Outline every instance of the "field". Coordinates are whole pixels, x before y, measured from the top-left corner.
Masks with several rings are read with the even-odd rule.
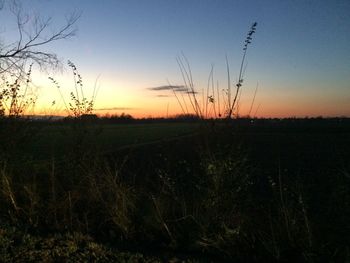
[[[96,150],[102,153],[112,153],[120,150],[142,145],[155,143],[189,135],[194,132],[198,125],[189,123],[157,123],[153,124],[104,124],[88,125],[84,128],[86,132],[87,140],[91,143],[96,144]],[[82,136],[79,132],[80,127],[72,127],[66,124],[58,124],[54,123],[49,126],[40,128],[38,133],[35,138],[25,151],[40,160],[45,160],[48,158],[60,158],[65,155],[67,148],[77,141],[77,136]]]
[[[23,139],[19,134],[4,144],[1,167],[1,261],[24,257],[32,258],[30,262],[73,259],[101,262],[179,262],[183,260],[188,262],[255,261],[325,261],[342,262],[350,259],[350,230],[348,222],[350,218],[350,119],[333,119],[239,120],[231,122],[209,121],[197,122],[112,124],[98,123],[61,122],[27,123],[16,124],[26,128]],[[24,137],[30,130],[34,136]]]

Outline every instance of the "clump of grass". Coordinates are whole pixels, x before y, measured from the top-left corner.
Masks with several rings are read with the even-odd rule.
[[[121,180],[121,175],[117,169],[113,172],[105,165],[100,162],[89,160],[93,162],[82,164],[77,168],[67,168],[71,166],[66,163],[68,167],[62,171],[62,167],[53,161],[35,171],[29,170],[30,174],[20,175],[15,170],[11,172],[4,164],[1,170],[0,193],[1,212],[3,219],[16,224],[24,224],[30,228],[45,227],[54,230],[78,230],[89,233],[96,233],[102,229],[106,230],[107,225],[114,231],[116,238],[125,237],[132,233],[131,220],[131,215],[134,208],[134,188]]]
[[[59,92],[62,101],[69,116],[72,116],[77,119],[85,115],[89,115],[93,114],[93,110],[94,104],[96,100],[98,90],[95,83],[95,86],[91,98],[86,97],[84,93],[83,82],[82,76],[79,73],[76,66],[72,61],[68,61],[68,65],[71,69],[73,74],[74,84],[74,90],[70,94],[70,102],[67,103],[63,94],[61,90],[61,87],[58,82],[52,77],[48,77],[55,86]]]
[[[21,229],[13,228],[10,226],[2,224],[0,227],[0,261],[5,263],[10,262],[97,262],[138,262],[142,263],[153,262],[163,262],[160,258],[148,256],[136,252],[132,253],[128,252],[122,252],[97,242],[88,235],[84,235],[78,232],[57,234],[44,236],[37,236],[21,231]]]
[[[0,89],[0,117],[18,118],[23,116],[29,108],[33,108],[37,99],[33,90],[31,78],[33,64],[31,64],[27,72],[23,73],[19,76],[14,75],[2,74],[1,78]]]
[[[236,89],[232,97],[229,63],[227,57],[226,58],[228,85],[227,89],[220,94],[219,81],[215,83],[214,72],[214,65],[211,65],[206,91],[202,90],[203,95],[202,102],[198,95],[200,92],[196,89],[193,78],[190,64],[186,56],[182,53],[177,59],[178,64],[184,84],[183,89],[179,89],[169,83],[169,85],[181,109],[183,114],[191,114],[190,109],[198,118],[203,119],[213,118],[215,119],[224,117],[231,120],[236,110],[236,114],[238,117],[238,105],[244,78],[244,70],[247,53],[248,48],[252,41],[253,34],[256,32],[257,22],[254,22],[251,26],[243,45],[243,53],[239,70],[238,81],[235,85]],[[184,95],[184,89],[186,94]]]
[[[311,224],[308,211],[309,209],[301,183],[296,180],[285,182],[281,170],[279,169],[276,182],[272,177],[269,177],[269,185],[272,196],[271,201],[272,205],[264,207],[269,208],[264,211],[264,223],[270,227],[264,228],[259,227],[256,237],[272,258],[279,261],[287,257],[293,257],[295,260],[312,261],[315,255],[313,254],[314,244],[313,230]]]

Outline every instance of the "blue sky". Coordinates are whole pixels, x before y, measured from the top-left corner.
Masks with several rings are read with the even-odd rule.
[[[134,108],[128,113],[138,115],[162,115],[167,104],[174,111],[179,109],[172,97],[157,97],[158,93],[146,88],[166,85],[168,80],[173,84],[179,85],[184,84],[175,58],[183,52],[190,62],[195,84],[199,91],[206,87],[211,64],[215,64],[215,79],[219,82],[220,88],[226,88],[227,76],[225,66],[225,55],[229,58],[232,82],[236,81],[242,54],[243,42],[252,22],[258,21],[257,32],[248,51],[246,77],[242,91],[242,115],[250,103],[256,84],[260,83],[255,103],[260,106],[258,116],[323,116],[350,115],[350,0],[323,1],[291,0],[282,1],[186,0],[109,1],[71,0],[34,0],[23,3],[27,12],[37,12],[44,16],[52,16],[55,22],[54,27],[62,23],[64,16],[75,10],[82,13],[77,25],[78,33],[76,37],[63,42],[58,42],[48,47],[65,60],[70,59],[76,64],[84,78],[87,88],[92,86],[98,75],[101,87],[96,107],[121,107]],[[47,83],[41,82],[42,105],[56,95],[46,87]],[[0,16],[2,30],[11,17]],[[55,73],[56,78],[64,82],[68,75]],[[10,36],[11,29],[7,26],[0,37]]]

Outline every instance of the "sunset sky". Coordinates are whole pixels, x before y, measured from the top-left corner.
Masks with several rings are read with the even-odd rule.
[[[98,114],[125,112],[136,117],[151,116],[155,117],[181,113],[179,105],[170,90],[162,90],[153,88],[169,85],[184,85],[176,58],[183,53],[190,63],[195,87],[199,98],[203,97],[202,90],[206,90],[211,67],[214,63],[214,79],[220,90],[227,89],[226,54],[230,63],[231,79],[232,85],[237,81],[245,37],[252,23],[256,21],[258,25],[251,44],[248,49],[245,75],[240,103],[240,115],[248,114],[257,84],[258,89],[253,107],[252,114],[261,117],[350,116],[350,0],[267,0],[263,1],[235,0],[84,0],[31,0],[23,2],[24,10],[30,14],[39,14],[43,17],[53,17],[53,29],[64,23],[64,17],[74,11],[81,12],[81,16],[76,25],[78,31],[76,36],[68,40],[54,43],[44,48],[58,54],[64,63],[69,59],[74,62],[83,78],[85,94],[91,94],[96,80],[100,88],[98,94],[95,107]],[[63,104],[56,88],[48,81],[48,76],[53,76],[61,85],[67,100],[74,86],[73,78],[68,66],[62,71],[46,73],[36,71],[32,78],[38,89],[38,102],[35,110],[35,114],[63,114]],[[3,10],[0,14],[0,40],[4,42],[16,38],[16,31],[13,23],[14,17]],[[52,107],[52,101],[58,102]]]

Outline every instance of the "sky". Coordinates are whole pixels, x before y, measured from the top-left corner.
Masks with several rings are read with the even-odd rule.
[[[45,46],[45,50],[56,53],[65,65],[68,59],[74,63],[82,76],[85,94],[92,94],[95,86],[99,88],[95,104],[96,114],[119,114],[124,112],[136,117],[162,117],[185,112],[192,112],[192,107],[185,92],[177,92],[177,100],[172,90],[158,87],[185,85],[176,59],[185,56],[190,65],[196,95],[203,110],[207,102],[207,95],[212,96],[213,92],[206,93],[212,65],[214,70],[213,78],[216,108],[221,103],[221,109],[215,108],[224,114],[223,106],[228,79],[226,67],[226,56],[229,63],[232,90],[238,79],[244,41],[252,23],[257,22],[257,29],[248,48],[245,66],[244,79],[239,102],[239,114],[263,117],[350,116],[350,1],[346,0],[216,0],[68,0],[22,0],[23,10],[30,14],[53,18],[52,29],[64,24],[64,18],[72,12],[78,12],[82,15],[76,24],[77,34],[72,38]],[[60,84],[63,95],[69,102],[69,93],[74,90],[73,74],[67,65],[61,70],[47,73],[36,70],[32,77],[37,88],[38,100],[35,110],[35,114],[65,114],[63,103],[57,90],[48,79],[48,75],[54,77]],[[4,10],[0,12],[0,39],[4,42],[17,38],[12,15]],[[209,102],[208,113],[214,114],[213,106]]]

